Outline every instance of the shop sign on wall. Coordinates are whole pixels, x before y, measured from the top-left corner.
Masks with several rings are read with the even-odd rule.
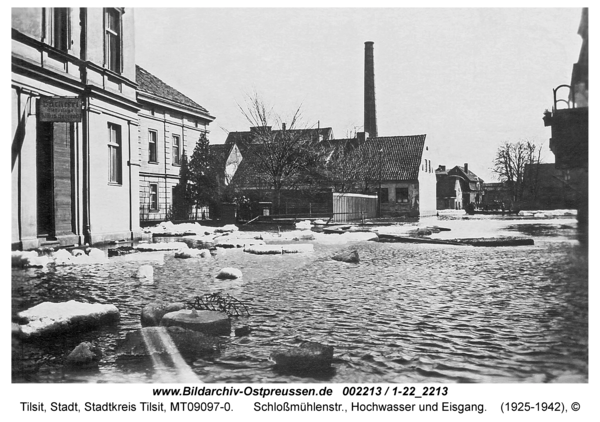
[[[43,122],[81,122],[82,106],[81,98],[77,97],[40,97],[39,120]]]

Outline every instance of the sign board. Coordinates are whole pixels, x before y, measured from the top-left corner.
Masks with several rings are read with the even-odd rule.
[[[81,98],[77,97],[40,97],[39,120],[43,122],[80,122],[82,113],[82,103]]]

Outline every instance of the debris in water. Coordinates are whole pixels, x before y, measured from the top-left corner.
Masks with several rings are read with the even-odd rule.
[[[242,302],[228,294],[222,295],[220,291],[216,293],[208,294],[201,296],[197,296],[193,302],[188,305],[193,309],[200,310],[208,310],[225,312],[229,317],[234,316],[250,316],[248,309]]]

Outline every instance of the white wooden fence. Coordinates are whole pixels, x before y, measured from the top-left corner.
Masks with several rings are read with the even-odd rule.
[[[350,193],[333,193],[333,221],[335,222],[342,223],[351,221],[362,220],[366,218],[372,218],[376,217],[378,200],[376,195],[369,195]]]

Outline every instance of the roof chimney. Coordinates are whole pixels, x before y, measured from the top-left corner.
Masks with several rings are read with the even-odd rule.
[[[373,46],[373,42],[369,41],[365,43],[365,62],[364,85],[364,131],[368,133],[372,137],[377,137],[376,109],[375,96],[374,62]]]
[[[468,163],[465,163],[464,166],[464,170],[467,175],[468,175],[469,172]]]

